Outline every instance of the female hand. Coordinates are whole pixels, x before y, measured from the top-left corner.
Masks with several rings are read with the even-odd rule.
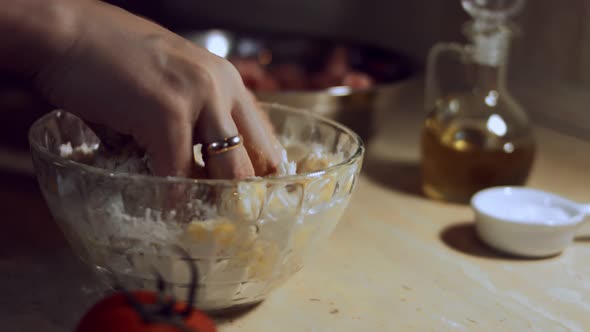
[[[96,1],[66,0],[39,1],[38,6],[48,6],[44,15],[50,23],[43,29],[28,29],[29,38],[42,38],[41,56],[28,67],[39,93],[53,105],[79,116],[88,122],[106,126],[120,133],[130,135],[148,152],[156,175],[189,176],[193,166],[192,147],[196,142],[205,145],[239,134],[243,136],[244,145],[227,152],[209,156],[206,162],[209,178],[243,178],[255,175],[263,176],[275,171],[280,159],[280,151],[270,127],[258,110],[252,97],[246,89],[238,72],[230,63],[151,22],[113,6]],[[20,0],[21,3],[34,3],[34,0]]]

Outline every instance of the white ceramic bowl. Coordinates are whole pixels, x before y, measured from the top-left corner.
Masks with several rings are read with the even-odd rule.
[[[578,227],[584,220],[589,210],[588,206],[581,205],[554,194],[533,189],[520,187],[495,187],[480,191],[472,197],[471,205],[475,213],[475,221],[476,231],[481,240],[497,250],[514,255],[526,257],[545,257],[559,254],[571,243]]]

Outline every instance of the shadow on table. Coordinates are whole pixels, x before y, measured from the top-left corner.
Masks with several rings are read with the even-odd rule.
[[[574,239],[575,242],[590,242],[590,235],[588,235],[584,234],[586,235],[575,236]]]
[[[15,328],[7,328],[6,331],[17,331],[30,330],[59,332],[72,331],[85,312],[97,301],[105,295],[107,291],[106,287],[95,278],[91,270],[82,264],[70,250],[64,250],[32,256],[16,256],[11,259],[2,259],[0,266],[0,274],[2,278],[0,308],[0,320],[5,328],[10,326]]]
[[[256,309],[263,301],[257,303],[251,304],[236,308],[220,312],[214,313],[209,314],[215,321],[217,325],[222,326],[220,325],[231,324],[235,320],[239,318],[248,314]]]
[[[3,212],[2,221],[3,230],[0,234],[0,321],[2,325],[1,331],[36,331],[59,332],[71,331],[88,308],[103,296],[106,288],[94,275],[92,271],[79,260],[67,245],[58,227],[52,219],[40,192],[35,178],[0,172],[0,208]]]
[[[399,161],[386,160],[373,158],[366,158],[363,168],[364,173],[372,180],[378,184],[393,190],[425,198],[425,197],[421,189],[421,179],[420,166],[417,162]]]
[[[444,229],[440,234],[440,238],[445,245],[454,250],[472,256],[490,259],[523,261],[526,260],[540,260],[552,257],[542,258],[522,258],[513,256],[494,250],[481,241],[478,237],[476,233],[475,227],[473,222],[461,222],[452,225]]]

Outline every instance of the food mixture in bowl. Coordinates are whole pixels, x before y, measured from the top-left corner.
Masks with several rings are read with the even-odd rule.
[[[177,255],[172,246],[179,245],[186,249],[198,265],[200,279],[195,304],[205,310],[216,311],[259,302],[272,290],[301,268],[305,257],[314,253],[335,227],[348,202],[361,166],[363,147],[357,136],[345,128],[316,116],[292,110],[266,106],[285,151],[281,173],[265,178],[255,178],[241,181],[150,177],[149,160],[137,149],[105,149],[90,129],[77,118],[65,112],[55,112],[39,120],[32,128],[30,136],[34,160],[40,184],[51,211],[63,230],[75,251],[109,283],[115,280],[130,288],[155,288],[154,268],[158,270],[169,283],[174,295],[183,299],[186,295],[190,274],[185,262]]]

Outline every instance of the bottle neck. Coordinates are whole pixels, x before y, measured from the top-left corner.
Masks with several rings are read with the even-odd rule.
[[[508,27],[501,25],[493,27],[482,27],[475,21],[470,21],[466,26],[465,32],[471,41],[468,50],[471,56],[470,74],[474,87],[481,90],[499,90],[504,89],[506,79],[505,76],[511,36],[511,31]]]
[[[506,67],[504,63],[497,66],[492,66],[478,63],[474,62],[470,67],[468,73],[469,77],[472,82],[472,86],[476,89],[481,91],[500,90],[504,90],[506,82],[506,71],[505,69]]]
[[[483,26],[476,21],[468,21],[464,28],[464,32],[471,42],[469,46],[469,50],[471,54],[473,62],[483,65],[497,67],[503,65],[506,61],[508,55],[512,31],[508,26],[500,25],[492,27],[488,26]]]

